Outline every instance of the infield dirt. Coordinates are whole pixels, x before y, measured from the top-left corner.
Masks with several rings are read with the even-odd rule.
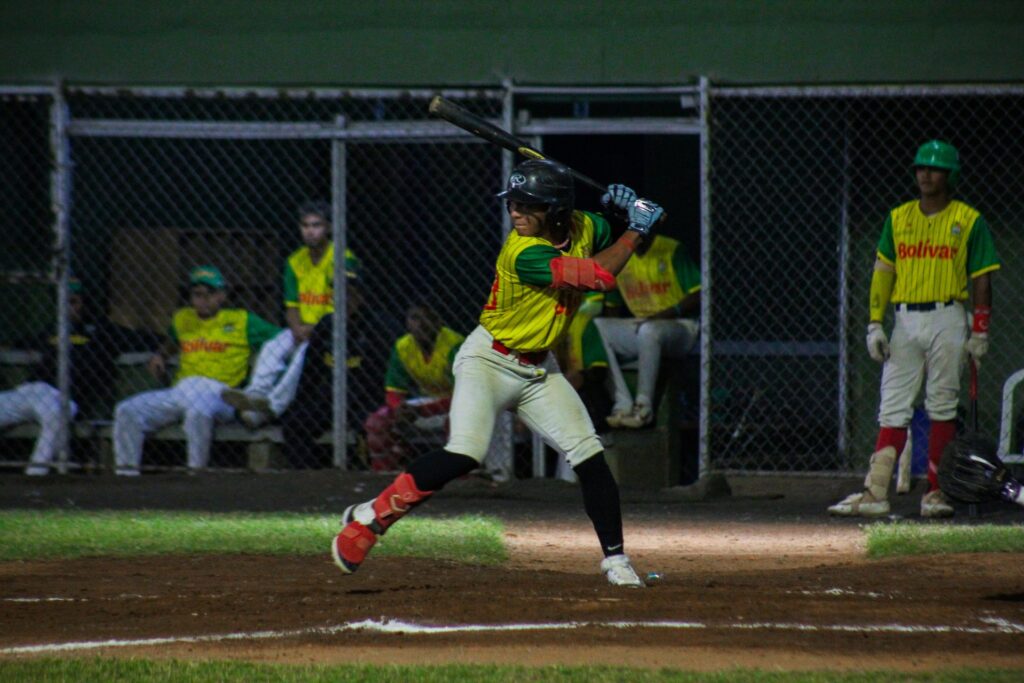
[[[1013,555],[922,556],[875,560],[866,558],[859,521],[828,518],[824,506],[857,487],[853,480],[781,478],[730,478],[733,495],[697,501],[678,491],[623,492],[627,550],[640,572],[657,571],[665,576],[656,586],[641,590],[613,589],[599,573],[596,543],[574,486],[555,481],[523,481],[498,486],[474,478],[456,482],[415,514],[446,516],[479,512],[504,520],[511,561],[499,568],[374,556],[353,576],[342,576],[330,561],[326,537],[322,556],[189,556],[0,563],[0,648],[73,642],[169,638],[164,644],[66,651],[66,655],[237,659],[297,663],[427,663],[594,664],[704,670],[749,666],[780,670],[819,669],[879,669],[920,670],[971,667],[1024,667],[1024,557]],[[368,497],[387,481],[379,474],[331,472],[267,474],[154,475],[127,482],[107,477],[69,477],[34,480],[5,475],[0,491],[1,508],[167,509],[340,512],[346,504]],[[367,631],[311,632],[362,620],[397,620],[421,625],[582,624],[565,630],[398,634]],[[187,636],[296,630],[300,635],[184,643]],[[896,500],[895,513],[916,520],[921,489]],[[1019,523],[1024,517],[1019,511],[1000,508],[975,521]],[[609,627],[610,622],[675,622],[676,626]]]

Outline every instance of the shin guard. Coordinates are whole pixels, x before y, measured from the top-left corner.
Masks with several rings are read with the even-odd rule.
[[[433,493],[421,491],[416,487],[415,479],[407,472],[403,472],[373,501],[372,506],[374,512],[375,524],[380,529],[373,529],[377,533],[382,533],[395,522],[406,514],[414,507]]]
[[[887,499],[889,484],[892,477],[897,454],[896,449],[890,445],[873,453],[870,459],[869,470],[864,483],[864,488],[878,501]]]

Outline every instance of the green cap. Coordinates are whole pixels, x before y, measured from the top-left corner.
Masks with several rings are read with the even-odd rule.
[[[189,281],[190,285],[205,285],[215,289],[223,289],[225,285],[223,276],[217,267],[210,265],[203,265],[192,269],[189,276]]]
[[[951,187],[955,184],[959,176],[960,166],[958,151],[954,146],[946,142],[938,140],[931,140],[920,146],[914,160],[913,167],[930,167],[942,169],[949,171],[948,182]]]
[[[345,263],[346,277],[349,279],[358,279],[362,266],[360,259],[357,257],[351,249],[346,248],[345,257]]]

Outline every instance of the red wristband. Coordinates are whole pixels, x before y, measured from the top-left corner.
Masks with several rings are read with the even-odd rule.
[[[972,332],[984,334],[989,331],[991,312],[991,308],[986,306],[975,306],[973,314],[973,319]]]

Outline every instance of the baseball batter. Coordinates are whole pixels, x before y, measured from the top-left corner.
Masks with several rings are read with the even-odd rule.
[[[295,397],[311,332],[322,317],[333,310],[334,249],[331,240],[330,206],[324,202],[307,202],[298,208],[299,226],[303,245],[286,259],[283,271],[283,282],[286,328],[260,350],[250,381],[245,390],[231,389],[224,392],[224,400],[239,411],[240,419],[250,427],[257,427],[268,418],[281,416]],[[345,258],[346,276],[355,280],[358,263],[353,252],[347,248]]]
[[[921,502],[922,517],[949,517],[955,511],[938,487],[937,470],[944,448],[955,436],[962,364],[965,354],[977,363],[987,351],[992,299],[991,274],[1001,266],[988,224],[977,210],[951,197],[960,172],[959,152],[949,143],[934,140],[921,145],[912,164],[920,197],[891,210],[884,224],[871,283],[867,345],[870,356],[883,364],[879,418],[880,429],[863,491],[851,495],[828,509],[831,515],[881,517],[889,513],[888,488],[896,458],[906,444],[913,403],[923,379],[926,383],[925,408],[930,420],[928,467],[929,488]],[[890,300],[895,306],[895,323],[890,344],[881,325]],[[972,282],[973,314],[969,328],[964,306]]]
[[[628,205],[629,231],[612,244],[609,225],[601,216],[574,209],[573,177],[565,166],[546,160],[530,160],[519,165],[509,177],[507,188],[497,196],[504,198],[513,227],[497,259],[495,277],[476,329],[465,340],[454,362],[455,383],[450,414],[450,436],[445,448],[418,458],[375,499],[348,507],[343,516],[344,527],[331,544],[335,564],[346,574],[356,571],[380,535],[404,515],[450,481],[475,469],[485,456],[498,412],[514,408],[522,421],[567,457],[580,482],[585,508],[595,528],[604,556],[601,567],[610,584],[643,587],[624,550],[618,489],[581,399],[560,371],[550,351],[565,332],[584,291],[612,289],[617,274],[633,252],[640,236],[649,233],[664,211],[649,200],[637,199]]]
[[[116,404],[113,432],[117,476],[139,476],[145,434],[182,419],[187,439],[188,467],[197,471],[207,465],[215,423],[231,420],[233,409],[220,398],[226,388],[239,385],[247,375],[252,348],[279,334],[280,328],[243,309],[222,307],[226,298],[224,278],[215,266],[201,266],[190,271],[190,306],[179,310],[174,314],[169,333],[170,341],[150,359],[149,368],[158,377],[164,373],[168,357],[176,351],[180,356],[180,365],[172,388],[144,392]]]
[[[595,320],[605,345],[615,392],[614,406],[606,421],[612,427],[639,428],[650,424],[654,419],[653,398],[662,356],[681,358],[692,349],[698,337],[701,282],[700,270],[687,255],[681,242],[658,234],[643,240],[618,277],[616,291],[633,317],[600,317]],[[620,359],[638,361],[636,399],[630,393],[619,364]],[[611,186],[615,192],[622,192],[619,186]]]

